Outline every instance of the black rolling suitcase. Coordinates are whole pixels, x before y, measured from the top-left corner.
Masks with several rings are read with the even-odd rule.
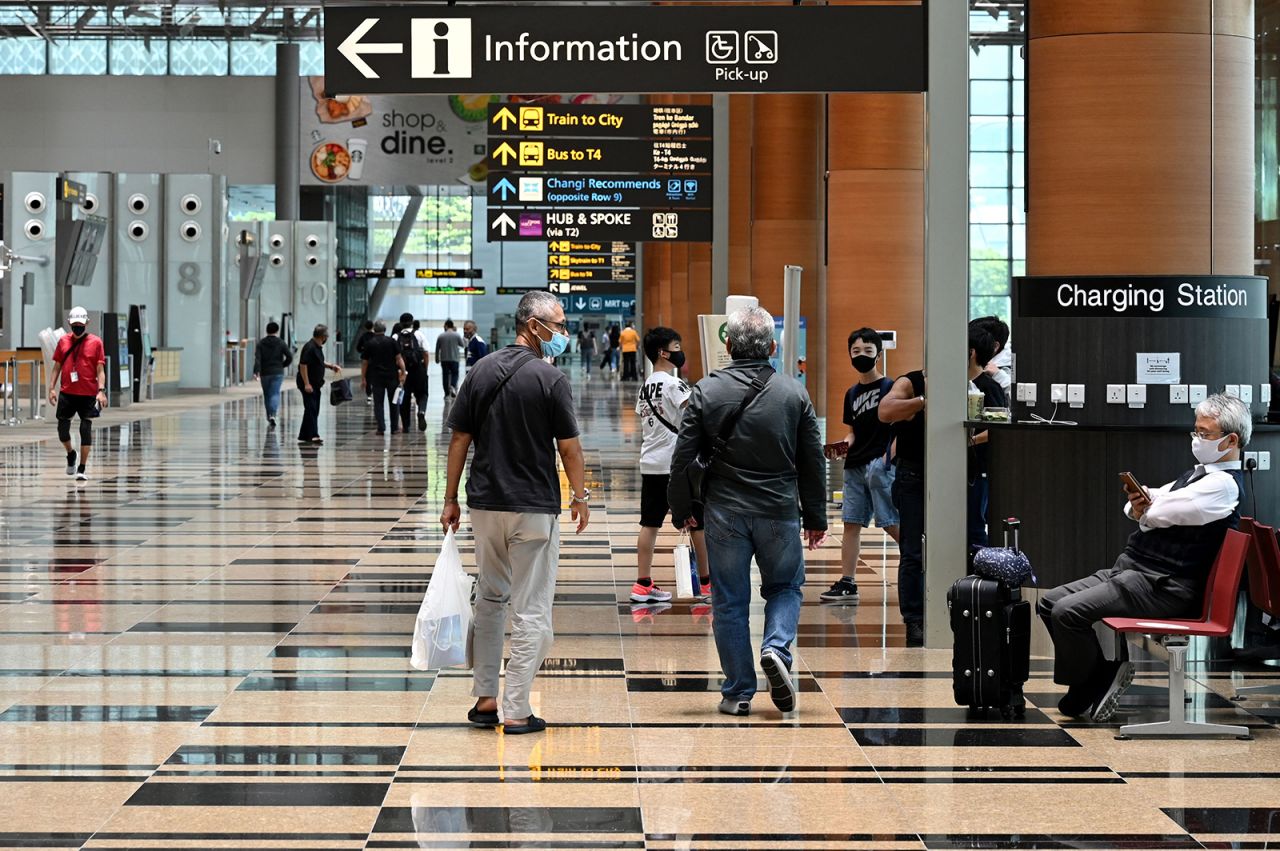
[[[1023,686],[1029,676],[1031,605],[1021,597],[1020,587],[974,575],[960,578],[948,592],[948,605],[954,640],[953,663],[953,690],[956,703],[974,710],[999,709],[1003,718],[1022,717],[1025,713]],[[1017,547],[1016,524],[1006,523],[1006,545],[1009,525],[1015,529],[1014,551]]]

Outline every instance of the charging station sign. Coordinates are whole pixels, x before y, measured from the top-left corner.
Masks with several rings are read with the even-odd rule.
[[[325,90],[329,96],[400,93],[446,94],[577,90],[589,79],[596,90],[621,93],[920,92],[926,89],[926,12],[921,5],[795,6],[619,6],[491,5],[467,7],[354,5],[325,7]]]

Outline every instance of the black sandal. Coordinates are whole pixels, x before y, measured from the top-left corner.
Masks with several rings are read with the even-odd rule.
[[[504,724],[503,729],[505,735],[518,735],[536,733],[542,732],[546,730],[547,725],[545,720],[531,714],[524,725],[512,726],[508,724]]]
[[[499,715],[497,711],[485,712],[478,710],[478,702],[468,713],[467,718],[473,727],[490,729],[499,725]]]

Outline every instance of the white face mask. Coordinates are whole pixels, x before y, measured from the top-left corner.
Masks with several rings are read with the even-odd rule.
[[[1200,464],[1211,464],[1219,461],[1231,452],[1231,447],[1221,451],[1218,447],[1228,436],[1214,440],[1207,440],[1194,435],[1192,439],[1192,454]]]

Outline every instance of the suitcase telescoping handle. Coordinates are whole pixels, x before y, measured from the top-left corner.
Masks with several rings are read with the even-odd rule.
[[[1013,550],[1017,551],[1020,549],[1019,544],[1019,540],[1020,520],[1015,517],[1010,517],[1003,520],[1004,532],[1004,547],[1009,548],[1009,534],[1012,530],[1013,538]]]

